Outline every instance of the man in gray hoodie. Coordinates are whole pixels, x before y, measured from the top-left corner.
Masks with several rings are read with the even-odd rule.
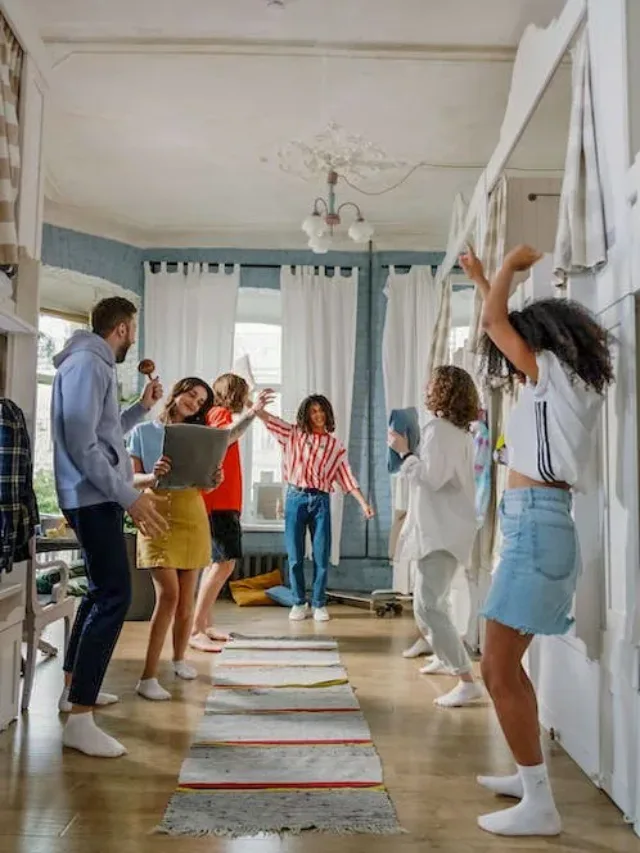
[[[125,747],[98,727],[93,716],[93,707],[115,703],[118,697],[100,691],[101,686],[131,600],[131,579],[123,528],[125,510],[140,530],[154,536],[165,531],[167,525],[157,506],[157,497],[137,491],[133,486],[133,469],[123,439],[163,395],[157,379],[147,385],[138,403],[120,413],[115,365],[123,362],[136,336],[136,307],[126,299],[116,297],[101,301],[92,313],[92,331],[77,331],[53,361],[57,369],[52,391],[52,426],[55,476],[59,505],[83,549],[89,588],[78,610],[64,665],[65,686],[59,705],[61,711],[70,713],[63,735],[63,744],[93,756],[117,757],[126,753]]]

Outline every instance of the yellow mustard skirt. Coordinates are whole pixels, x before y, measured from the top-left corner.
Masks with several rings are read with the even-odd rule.
[[[211,561],[211,537],[208,517],[201,493],[196,488],[182,490],[158,490],[153,493],[166,500],[158,503],[158,509],[168,522],[168,530],[163,535],[156,537],[148,537],[138,532],[137,539],[137,566],[142,569],[157,568],[170,568],[182,570],[199,570],[209,565]]]

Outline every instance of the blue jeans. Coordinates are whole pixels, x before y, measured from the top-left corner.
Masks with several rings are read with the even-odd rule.
[[[125,511],[115,503],[105,503],[63,511],[82,548],[88,581],[88,591],[78,608],[63,669],[72,675],[69,697],[71,703],[84,706],[94,705],[131,601],[131,584],[129,563],[123,529]]]
[[[285,540],[288,557],[290,585],[296,605],[306,604],[306,591],[304,573],[305,541],[307,528],[310,532],[312,541],[313,569],[312,606],[317,608],[326,606],[326,594],[331,546],[331,532],[330,499],[329,494],[315,490],[305,490],[289,486],[287,492],[285,507]]]

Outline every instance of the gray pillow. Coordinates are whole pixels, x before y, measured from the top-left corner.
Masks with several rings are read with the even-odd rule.
[[[213,476],[223,460],[228,446],[229,430],[191,424],[170,424],[165,427],[164,435],[163,454],[171,460],[172,468],[168,475],[159,479],[158,486],[162,489],[180,489],[193,487],[201,489],[211,488]]]

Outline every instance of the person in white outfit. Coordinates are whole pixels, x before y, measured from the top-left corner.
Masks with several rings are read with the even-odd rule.
[[[457,675],[460,681],[450,692],[436,699],[435,704],[444,707],[457,707],[470,704],[482,696],[481,688],[475,683],[470,659],[450,615],[450,590],[458,565],[468,563],[477,527],[475,506],[474,449],[470,429],[480,407],[477,390],[471,377],[466,371],[454,366],[443,366],[435,370],[426,392],[426,406],[432,416],[422,432],[419,458],[409,451],[407,438],[393,431],[389,431],[389,444],[403,459],[400,475],[409,481],[409,504],[398,547],[402,558],[417,561],[414,595],[414,614],[422,636],[430,636],[435,658],[426,669],[429,674],[444,673]]]

